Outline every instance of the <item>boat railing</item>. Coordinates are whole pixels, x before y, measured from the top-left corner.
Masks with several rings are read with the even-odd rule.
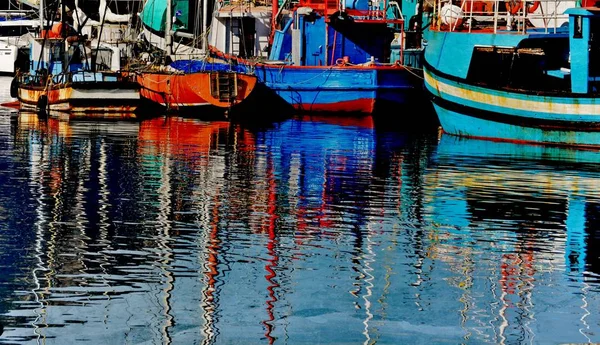
[[[443,0],[437,2],[432,14],[433,18],[432,27],[438,30],[453,31],[464,31],[469,32],[476,31],[512,31],[518,33],[524,33],[532,29],[545,32],[555,32],[568,21],[568,16],[563,14],[565,9],[569,7],[571,2],[575,5],[575,1],[539,0],[467,0],[453,1]]]
[[[37,11],[31,10],[0,10],[0,21],[19,19],[36,19],[38,18]]]
[[[352,17],[353,22],[358,23],[382,23],[403,25],[405,19],[401,16],[398,18],[388,18],[387,14],[387,10],[390,5],[389,0],[371,0],[367,9],[350,9],[345,7],[345,0],[302,0],[300,4],[303,7],[308,7],[315,11],[322,13],[324,17],[328,18],[333,14],[338,13]],[[326,19],[327,23],[330,19]],[[397,2],[393,1],[397,5]]]

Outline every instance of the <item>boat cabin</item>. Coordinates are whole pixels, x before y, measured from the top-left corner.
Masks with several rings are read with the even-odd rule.
[[[600,91],[600,8],[596,7],[590,7],[586,8],[572,8],[565,11],[569,16],[569,24],[570,64],[569,68],[563,68],[558,75],[563,77],[570,76],[572,92],[585,94],[591,92],[596,92]]]
[[[403,1],[404,6],[395,1],[379,0],[374,1],[360,0],[356,1],[346,0],[340,2],[332,0],[302,0],[282,29],[276,31],[269,59],[282,61],[299,66],[317,66],[371,64],[388,64],[399,63],[413,67],[420,67],[420,59],[422,49],[420,36],[412,36],[411,33],[420,35],[420,31],[407,30],[408,21],[415,25],[414,21],[406,20],[402,7],[409,8],[414,12],[416,7],[407,5],[408,1]]]
[[[118,71],[120,68],[113,69],[115,65],[119,66],[119,47],[101,46],[97,47],[88,46],[82,42],[74,43],[69,43],[65,40],[61,38],[37,38],[33,40],[30,51],[30,76],[42,80],[51,75],[54,83],[73,81],[94,81],[112,79],[116,80],[114,73],[101,73]]]

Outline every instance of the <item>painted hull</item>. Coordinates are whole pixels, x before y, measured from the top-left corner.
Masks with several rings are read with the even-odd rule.
[[[297,110],[302,112],[333,113],[353,113],[372,114],[378,109],[407,103],[422,91],[422,85],[417,75],[413,72],[399,65],[345,66],[302,66],[259,64],[255,64],[255,71],[259,80]]]
[[[424,75],[426,89],[431,93],[433,104],[443,130],[449,134],[468,137],[510,141],[585,146],[600,146],[600,98],[586,97],[573,97],[545,96],[522,92],[511,92],[480,87],[463,83],[452,78],[446,78],[426,67]]]
[[[131,119],[136,118],[135,113],[140,102],[139,89],[136,83],[124,82],[120,83],[112,82],[86,82],[64,83],[52,84],[47,87],[31,84],[20,84],[17,91],[21,109],[37,111],[42,110],[50,110],[51,114],[72,119],[96,118],[119,119]]]
[[[205,71],[201,72],[175,74],[164,72],[145,72],[137,74],[137,81],[141,87],[140,96],[152,103],[158,104],[168,109],[179,110],[186,108],[213,106],[220,108],[229,108],[239,104],[250,95],[257,83],[257,78],[253,75],[234,72],[220,72]]]
[[[509,85],[491,86],[469,80],[470,63],[475,59],[472,55],[476,47],[488,46],[509,47],[519,47],[520,43],[530,37],[522,34],[463,33],[455,32],[431,32],[428,38],[428,45],[425,52],[424,75],[425,88],[431,97],[435,111],[444,132],[452,135],[512,142],[590,147],[600,147],[600,100],[594,92],[584,93],[570,93],[570,86],[554,89],[549,87],[544,89],[544,81],[552,82],[553,77],[546,74],[540,74],[538,84],[533,84],[537,89],[525,87],[513,87]],[[491,77],[501,74],[491,68],[489,72]],[[531,64],[528,68],[533,69],[541,67]]]

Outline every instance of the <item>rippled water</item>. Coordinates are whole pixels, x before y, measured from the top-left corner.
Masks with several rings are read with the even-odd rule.
[[[431,129],[390,130],[366,119],[293,118],[264,127],[172,117],[133,122],[84,122],[40,121],[36,116],[0,109],[0,322],[3,328],[0,343],[37,344],[457,344],[553,344],[600,342],[600,314],[598,244],[600,240],[600,154],[595,152],[455,139]],[[6,87],[0,91],[0,99],[9,99]]]

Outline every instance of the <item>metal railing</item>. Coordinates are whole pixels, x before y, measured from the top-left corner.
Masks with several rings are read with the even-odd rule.
[[[450,2],[443,0],[437,2],[433,9],[433,16],[434,20],[433,27],[439,30],[459,31],[490,30],[494,32],[503,31],[513,31],[517,33],[524,33],[531,29],[542,30],[546,32],[554,32],[568,21],[568,16],[563,14],[565,9],[576,6],[574,1],[542,0],[525,0],[521,1],[513,0],[506,1],[502,0],[464,0],[452,3],[453,7],[449,8]]]

